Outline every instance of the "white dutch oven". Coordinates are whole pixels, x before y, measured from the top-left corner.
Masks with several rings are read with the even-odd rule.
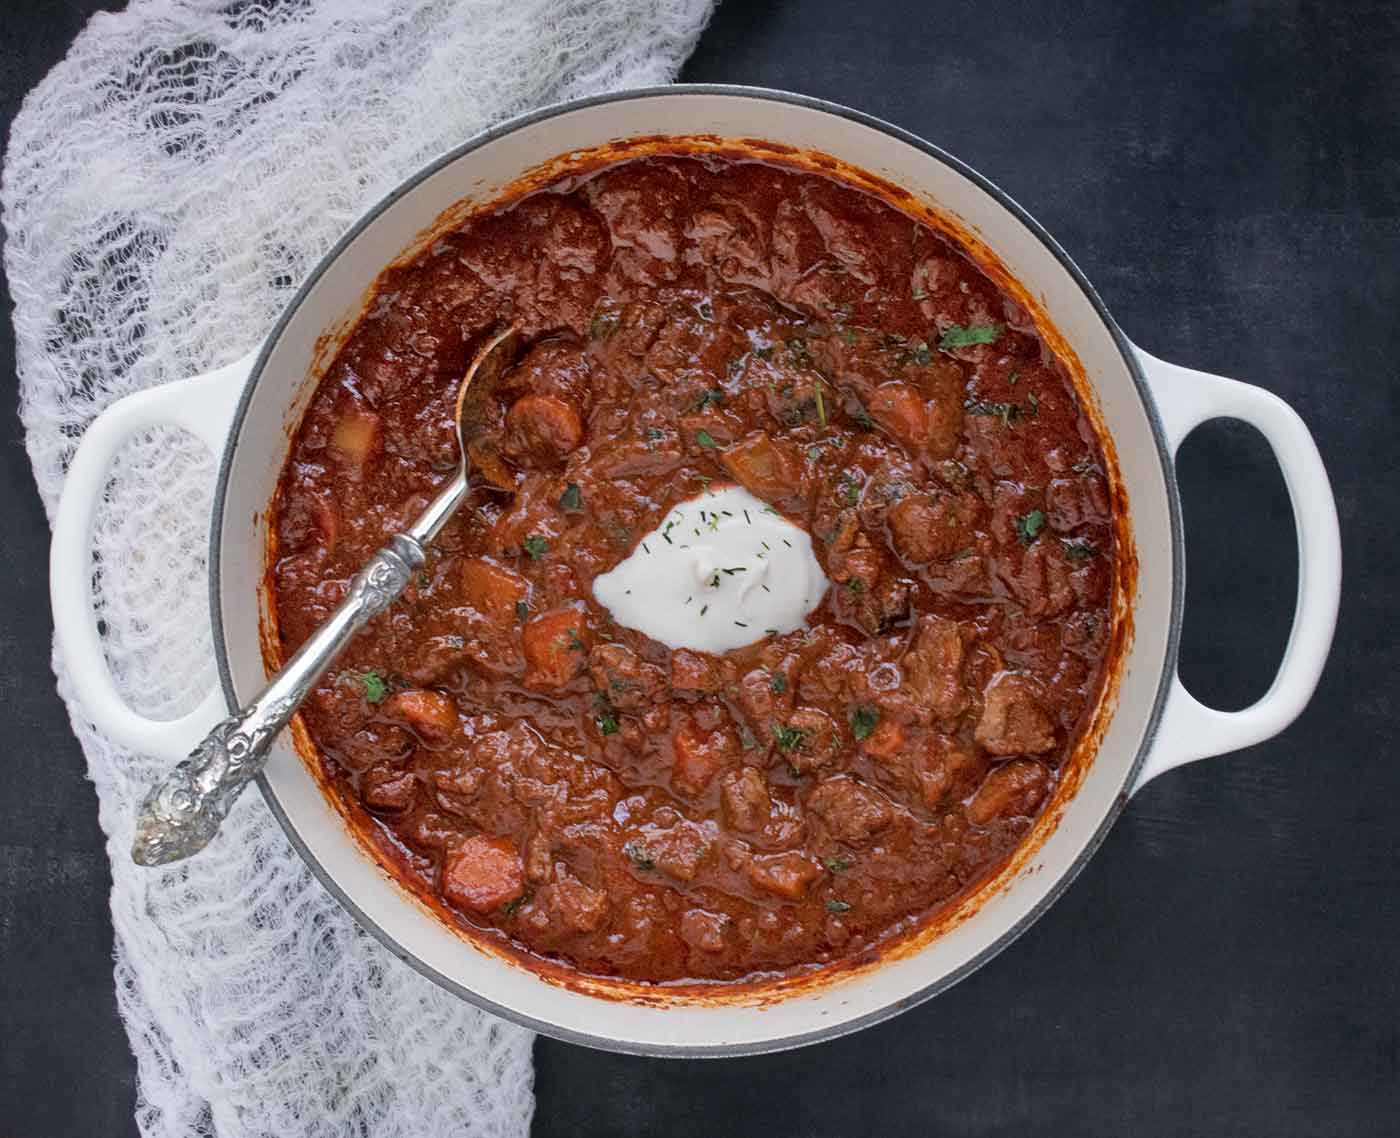
[[[178,760],[229,710],[247,701],[265,679],[258,615],[267,540],[267,511],[294,427],[313,391],[320,337],[343,329],[357,316],[377,275],[459,200],[488,200],[529,170],[559,156],[616,141],[656,135],[760,139],[830,155],[912,192],[979,238],[1026,289],[1077,355],[1117,452],[1140,568],[1131,607],[1134,629],[1114,708],[1096,756],[1033,854],[987,889],[940,936],[863,971],[756,999],[616,998],[550,981],[452,931],[374,862],[329,803],[286,737],[275,748],[260,785],[267,802],[321,881],[380,939],[406,962],[466,999],[551,1035],[614,1050],[689,1056],[751,1053],[798,1045],[852,1031],[935,995],[990,958],[1030,924],[1064,890],[1136,788],[1176,765],[1258,743],[1284,729],[1304,707],[1318,680],[1332,637],[1340,590],[1340,546],[1335,508],[1323,464],[1305,425],[1287,405],[1261,389],[1165,363],[1130,345],[1070,259],[1022,209],[975,172],[912,135],[856,112],[794,95],[739,88],[674,87],[599,98],[531,114],[476,138],[416,175],[359,221],[325,257],[256,353],[219,371],[126,398],[95,421],[74,459],[55,526],[51,584],[59,642],[86,713],[111,737],[136,750]],[[223,456],[211,532],[211,605],[221,684],[191,714],[172,722],[147,721],[124,704],[108,673],[89,598],[89,531],[111,458],[130,435],[159,423],[185,426]],[[1244,711],[1224,713],[1202,706],[1182,686],[1175,671],[1184,591],[1182,532],[1171,456],[1193,427],[1216,416],[1244,419],[1264,433],[1282,467],[1297,522],[1300,565],[1296,616],[1280,670],[1265,697]]]

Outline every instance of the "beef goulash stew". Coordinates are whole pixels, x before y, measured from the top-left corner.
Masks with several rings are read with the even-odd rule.
[[[323,377],[296,436],[278,489],[271,581],[282,653],[290,654],[341,599],[354,573],[455,470],[454,392],[478,344],[510,322],[523,332],[523,351],[498,388],[490,422],[469,444],[475,489],[402,599],[357,639],[302,709],[329,784],[394,871],[475,935],[589,974],[649,982],[759,979],[869,956],[990,876],[1033,828],[1096,706],[1113,637],[1114,515],[1102,451],[1063,366],[1018,306],[950,239],[874,196],[824,175],[757,161],[680,155],[642,157],[566,179],[477,214],[380,279],[372,302]]]

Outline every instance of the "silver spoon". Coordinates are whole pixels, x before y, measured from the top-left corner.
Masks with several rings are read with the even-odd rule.
[[[469,460],[463,423],[477,424],[500,376],[513,359],[520,340],[514,325],[496,335],[479,350],[463,378],[457,394],[455,423],[459,455],[459,470],[407,530],[394,536],[353,579],[344,600],[248,705],[214,727],[192,753],[149,791],[138,811],[132,857],[141,866],[164,865],[193,855],[210,843],[241,791],[263,770],[271,742],[287,724],[311,689],[360,629],[390,606],[425,562],[425,549],[467,497]]]

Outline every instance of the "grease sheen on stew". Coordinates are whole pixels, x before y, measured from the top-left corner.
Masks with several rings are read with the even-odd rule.
[[[453,395],[474,348],[505,321],[519,324],[528,347],[502,383],[489,425],[470,445],[476,489],[402,599],[355,641],[302,710],[329,780],[405,878],[438,896],[462,924],[587,972],[645,981],[729,980],[788,972],[867,954],[984,880],[1027,835],[1052,791],[1098,696],[1110,638],[1115,543],[1103,455],[1063,368],[1020,308],[948,239],[877,198],[823,175],[758,162],[676,155],[634,159],[479,213],[379,280],[374,300],[320,383],[293,444],[278,490],[272,578],[282,651],[290,654],[341,598],[354,571],[421,508],[454,467]],[[808,532],[832,586],[804,628],[716,656],[666,647],[614,622],[592,598],[593,578],[617,566],[678,502],[729,483],[741,485]]]

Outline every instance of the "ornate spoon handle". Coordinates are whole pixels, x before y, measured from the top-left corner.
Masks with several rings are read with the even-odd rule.
[[[466,478],[460,472],[438,495],[407,532],[394,536],[353,579],[346,597],[251,703],[215,726],[192,753],[149,791],[138,812],[132,858],[139,865],[157,867],[198,853],[212,839],[240,793],[263,769],[271,742],[294,715],[302,700],[357,632],[391,605],[425,561],[424,546],[433,538],[466,495]]]

